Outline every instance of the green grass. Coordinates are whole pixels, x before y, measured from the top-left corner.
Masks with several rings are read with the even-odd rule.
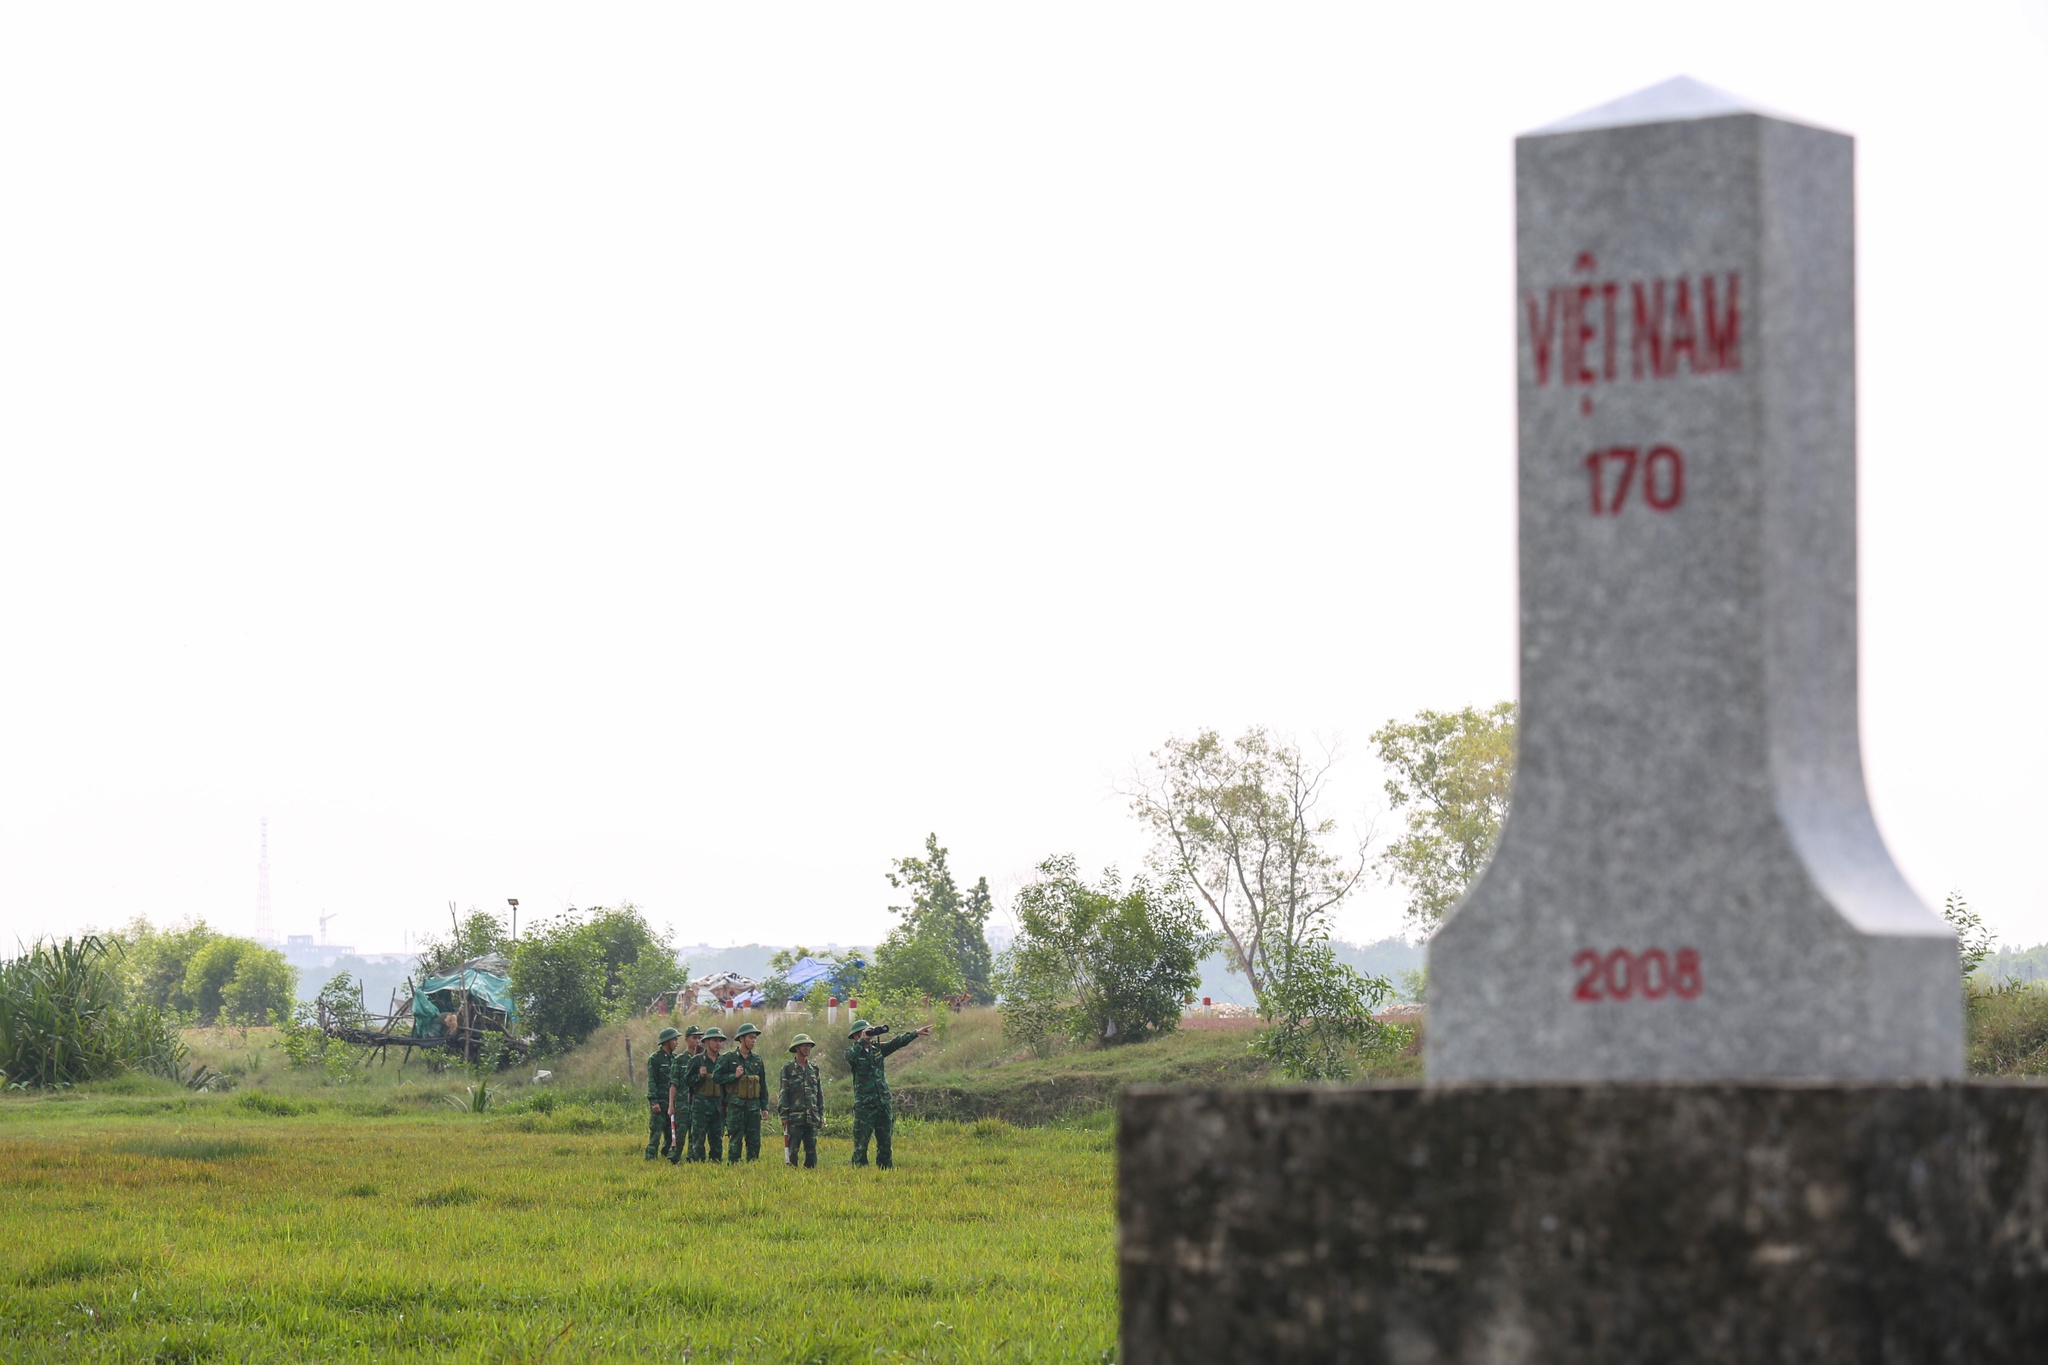
[[[1004,1038],[994,1011],[965,1011],[890,1061],[900,1115],[895,1172],[850,1169],[850,1093],[841,1034],[808,1019],[770,1024],[763,1050],[778,1069],[788,1037],[803,1029],[823,1042],[828,1115],[817,1172],[787,1170],[772,1135],[762,1164],[731,1169],[644,1162],[643,1058],[663,1020],[605,1029],[578,1051],[492,1076],[490,1109],[463,1113],[448,1104],[475,1080],[423,1057],[363,1066],[290,1068],[269,1029],[188,1032],[189,1060],[229,1077],[233,1090],[202,1094],[144,1075],[0,1099],[0,1355],[10,1360],[363,1360],[411,1354],[440,1361],[1106,1361],[1116,1345],[1112,1103],[1129,1083],[1261,1084],[1271,1079],[1247,1050],[1250,1031],[1189,1031],[1131,1046],[1037,1054]],[[1393,1061],[1375,1079],[1413,1078],[1417,1059]]]
[[[232,1095],[142,1099],[84,1089],[61,1100],[19,1095],[0,1100],[0,1328],[7,1360],[362,1360],[406,1356],[452,1361],[683,1359],[694,1361],[1102,1361],[1115,1342],[1113,1187],[1108,1115],[1030,1131],[1001,1122],[900,1124],[896,1171],[852,1170],[847,1140],[827,1136],[816,1172],[784,1168],[773,1140],[759,1165],[717,1168],[643,1161],[635,1111],[575,1104],[478,1116],[425,1105],[368,1117],[326,1100],[283,1116]],[[578,1114],[597,1115],[603,1131],[576,1132]]]
[[[167,1136],[153,1134],[126,1140],[115,1149],[123,1154],[183,1161],[225,1161],[261,1153],[267,1150],[266,1144],[236,1138]]]

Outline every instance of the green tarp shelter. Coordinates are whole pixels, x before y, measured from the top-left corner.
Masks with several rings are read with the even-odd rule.
[[[458,1012],[466,995],[472,1005],[503,1014],[503,1032],[516,1034],[516,1008],[513,1001],[507,959],[495,953],[461,963],[448,974],[428,977],[416,987],[413,997],[413,1037],[422,1038],[445,1036],[444,1016]]]

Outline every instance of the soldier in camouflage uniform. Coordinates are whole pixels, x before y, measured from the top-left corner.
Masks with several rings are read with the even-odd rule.
[[[737,1164],[742,1158],[742,1147],[744,1142],[746,1161],[758,1160],[761,1148],[762,1117],[767,1099],[766,1061],[753,1052],[760,1030],[750,1022],[741,1025],[736,1031],[737,1050],[723,1058],[718,1067],[717,1076],[725,1096],[726,1151],[728,1164]]]
[[[674,1148],[668,1155],[672,1165],[682,1161],[687,1143],[695,1127],[687,1091],[682,1084],[689,1058],[702,1055],[702,1030],[694,1024],[683,1031],[681,1049],[672,1057],[668,1096],[675,1134]]]
[[[723,1148],[723,1098],[716,1077],[719,1053],[726,1040],[721,1030],[715,1026],[701,1035],[704,1052],[684,1060],[682,1083],[689,1096],[691,1126],[686,1159],[693,1162],[706,1161],[706,1145],[709,1144],[709,1160],[716,1162],[721,1159]]]
[[[788,1048],[795,1058],[781,1069],[778,1108],[784,1134],[786,1164],[797,1165],[797,1151],[802,1150],[804,1168],[811,1169],[817,1166],[817,1139],[823,1116],[822,1079],[818,1068],[809,1062],[815,1043],[807,1033],[799,1033]]]
[[[874,1137],[877,1168],[892,1168],[893,1111],[885,1070],[885,1058],[931,1032],[930,1024],[886,1042],[879,1041],[890,1029],[857,1019],[848,1035],[854,1042],[847,1055],[854,1082],[854,1147],[852,1165],[863,1167],[868,1164],[867,1151],[870,1134]]]
[[[668,1156],[675,1147],[677,1140],[670,1103],[670,1078],[678,1032],[672,1027],[661,1030],[656,1049],[649,1054],[646,1065],[647,1081],[647,1097],[651,1109],[648,1141],[644,1159],[653,1160],[659,1155]]]

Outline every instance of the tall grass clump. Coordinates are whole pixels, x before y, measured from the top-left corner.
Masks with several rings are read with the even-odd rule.
[[[170,1021],[150,1004],[124,1000],[115,962],[116,946],[104,938],[90,935],[58,941],[37,940],[25,953],[0,963],[0,1075],[9,1086],[24,1088],[70,1084],[99,1079],[131,1067],[176,1077],[184,1050]]]
[[[1969,1034],[1968,1057],[1971,1074],[2008,1077],[2048,1075],[2048,989],[2028,983],[2009,981],[1995,987],[1971,983],[1966,1000]]]

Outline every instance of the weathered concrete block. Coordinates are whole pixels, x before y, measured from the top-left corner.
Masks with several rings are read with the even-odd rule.
[[[1119,1187],[1123,1341],[1125,1365],[1189,1362],[1615,1365],[2038,1362],[2048,1359],[2048,1087],[1996,1084],[1770,1084],[1734,1085],[1480,1086],[1389,1090],[1130,1091],[1122,1102]]]

